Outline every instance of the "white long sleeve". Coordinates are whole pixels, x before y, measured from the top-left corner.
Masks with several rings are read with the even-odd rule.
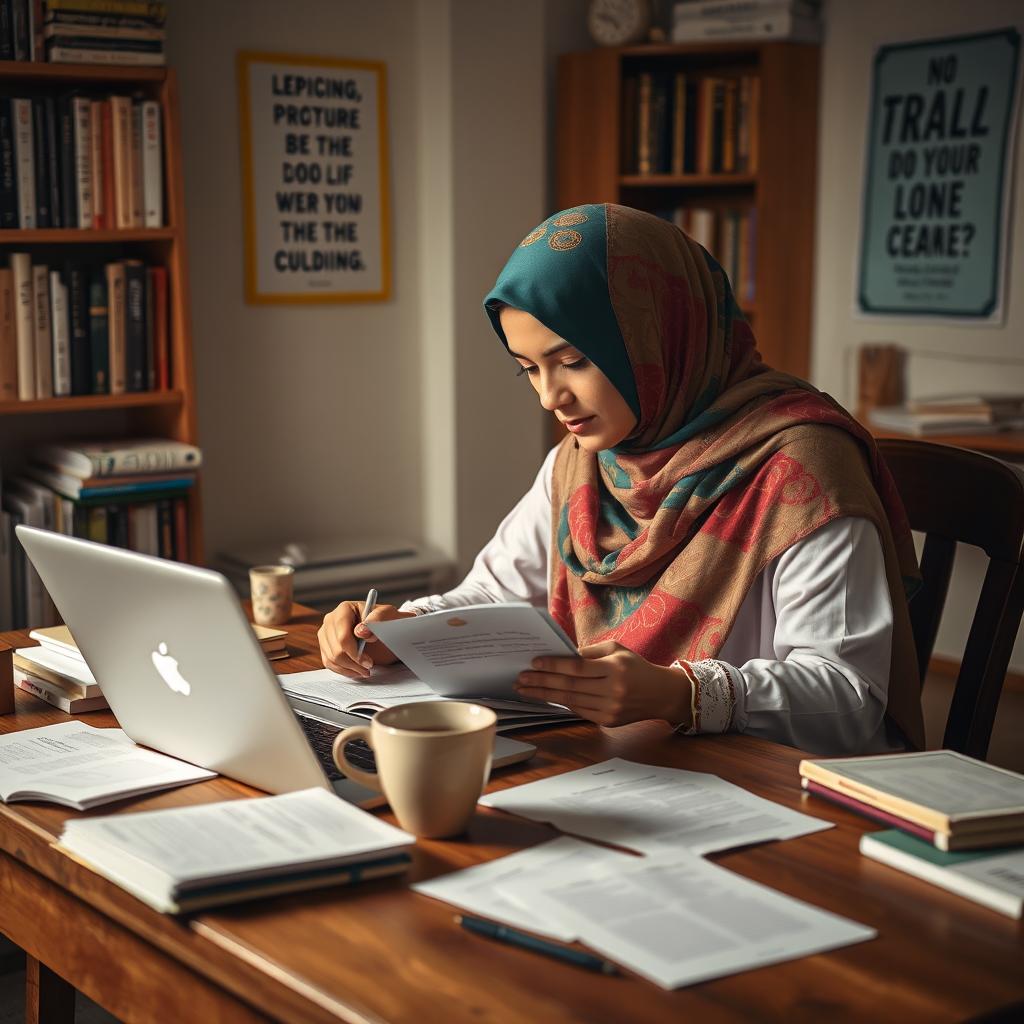
[[[698,731],[712,732],[730,729],[788,744],[816,753],[840,754],[888,750],[899,747],[889,736],[885,721],[893,619],[879,538],[873,524],[861,518],[842,518],[822,527],[768,564],[749,591],[717,659],[693,665],[699,684],[698,698],[703,708]],[[517,600],[546,605],[550,551],[552,449],[530,489],[503,521],[461,584],[447,593],[407,602],[403,609],[424,611],[475,603]]]

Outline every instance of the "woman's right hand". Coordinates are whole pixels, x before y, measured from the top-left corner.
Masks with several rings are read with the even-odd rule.
[[[402,612],[392,605],[378,604],[368,616],[364,623],[361,618],[362,601],[344,601],[325,616],[323,623],[317,634],[324,666],[343,675],[359,678],[369,677],[372,666],[394,664],[398,659],[383,643],[375,638],[371,631],[373,622],[415,616],[414,612]],[[361,659],[357,659],[357,646],[360,639],[367,640]]]

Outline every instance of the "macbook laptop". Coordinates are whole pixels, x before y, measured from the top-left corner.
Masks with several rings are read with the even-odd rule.
[[[16,534],[47,588],[124,732],[138,743],[275,794],[317,786],[332,789],[345,799],[364,807],[384,802],[380,794],[343,777],[334,764],[329,749],[338,730],[367,722],[362,718],[288,696],[282,689],[227,579],[219,573],[19,524]],[[494,768],[530,758],[537,748],[499,735],[495,741]],[[364,744],[353,743],[346,750],[356,764],[372,770],[372,751]]]

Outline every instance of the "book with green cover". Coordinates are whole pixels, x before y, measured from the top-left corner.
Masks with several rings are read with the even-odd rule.
[[[1017,846],[953,852],[942,851],[925,841],[897,829],[863,834],[860,840],[860,852],[866,856],[915,876],[1013,918],[1020,919],[1024,910],[1024,846]]]

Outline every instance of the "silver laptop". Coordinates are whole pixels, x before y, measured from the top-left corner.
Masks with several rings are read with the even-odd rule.
[[[21,525],[16,533],[96,678],[121,728],[133,741],[275,794],[314,787],[331,788],[345,799],[365,807],[383,802],[381,795],[341,776],[330,757],[330,746],[338,729],[367,722],[362,718],[288,696],[282,689],[227,579],[216,572]],[[530,758],[536,747],[500,736],[495,739],[494,767]],[[355,744],[348,746],[349,757],[360,764],[372,758],[372,752]]]

